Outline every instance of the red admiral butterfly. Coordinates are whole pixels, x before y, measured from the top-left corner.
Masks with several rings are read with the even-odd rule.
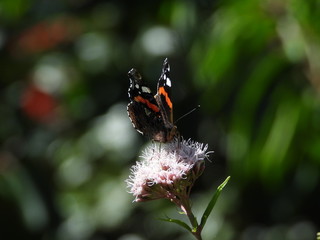
[[[146,86],[137,70],[133,68],[128,73],[130,81],[130,86],[128,92],[129,98],[131,101],[126,108],[130,119],[135,129],[140,133],[153,140],[161,142],[167,142],[172,140],[178,133],[177,128],[173,123],[173,106],[170,95],[171,81],[169,77],[170,68],[167,57],[164,61],[162,71],[157,88],[157,93],[154,97],[149,87]]]

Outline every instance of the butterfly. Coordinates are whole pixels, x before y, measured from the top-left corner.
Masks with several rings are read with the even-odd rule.
[[[127,73],[130,81],[130,85],[128,92],[130,102],[127,107],[127,113],[135,129],[140,133],[150,139],[164,143],[169,142],[176,136],[178,135],[177,127],[173,124],[173,106],[171,98],[171,87],[172,83],[169,76],[170,72],[170,66],[166,57],[163,64],[162,72],[157,85],[157,94],[153,95],[149,87],[144,82],[141,76],[137,70],[133,68]]]

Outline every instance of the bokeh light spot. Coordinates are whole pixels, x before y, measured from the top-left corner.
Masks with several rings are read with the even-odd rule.
[[[171,29],[163,27],[157,26],[159,27],[154,27],[148,30],[143,34],[141,39],[142,45],[142,46],[146,52],[152,55],[160,56],[165,55],[171,55],[174,50],[176,41],[176,37],[174,33]]]

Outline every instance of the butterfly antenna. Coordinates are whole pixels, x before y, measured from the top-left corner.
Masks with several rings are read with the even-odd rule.
[[[194,108],[180,117],[173,123],[175,124],[180,120],[190,114],[201,107],[200,106],[199,104],[198,106]]]

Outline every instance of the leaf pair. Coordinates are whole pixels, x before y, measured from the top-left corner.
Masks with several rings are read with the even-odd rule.
[[[171,222],[175,223],[179,225],[187,230],[199,239],[201,239],[201,232],[205,225],[207,220],[213,209],[219,197],[221,192],[228,182],[230,178],[230,176],[228,176],[222,184],[218,186],[218,187],[210,201],[203,214],[201,218],[200,225],[196,224],[197,226],[191,228],[188,224],[180,220],[167,217],[168,218],[161,218],[160,220]]]

